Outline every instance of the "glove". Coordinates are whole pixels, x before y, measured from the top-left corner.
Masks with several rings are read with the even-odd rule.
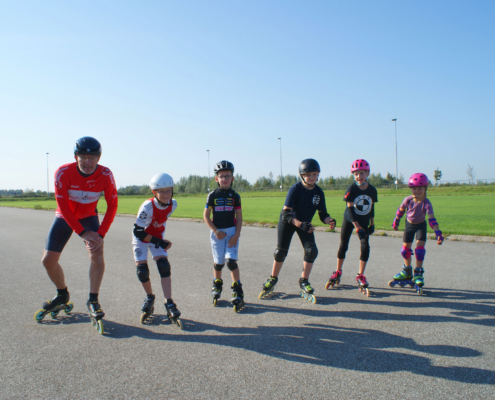
[[[164,249],[172,242],[165,240],[153,236],[150,241],[151,243],[155,244],[155,248],[157,249],[160,247],[162,247]]]
[[[393,222],[392,226],[395,231],[397,231],[399,226],[400,220],[401,219],[395,218]]]
[[[361,240],[365,239],[367,238],[367,234],[366,233],[363,229],[359,229],[357,232],[358,235]]]
[[[442,231],[438,230],[435,230],[435,233],[437,241],[441,244],[442,242],[443,244],[444,238],[442,235]]]
[[[302,222],[300,228],[301,230],[305,232],[309,232],[309,230],[313,228],[313,225],[310,223],[306,222]]]
[[[369,235],[372,235],[375,231],[375,227],[374,225],[370,225],[370,227],[368,229]]]

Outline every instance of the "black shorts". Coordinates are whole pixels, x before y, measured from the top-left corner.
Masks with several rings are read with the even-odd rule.
[[[71,236],[73,232],[72,228],[68,224],[63,218],[56,217],[52,225],[47,238],[45,246],[45,250],[61,253]],[[100,226],[98,216],[91,216],[86,218],[79,220],[85,230],[90,231],[97,232]]]
[[[290,245],[294,233],[298,233],[297,234],[304,248],[307,243],[316,245],[314,233],[310,233],[303,231],[295,226],[287,223],[283,221],[281,216],[278,225],[278,239],[277,246],[286,250],[288,252]]]
[[[418,241],[427,241],[427,228],[426,221],[417,224],[413,224],[406,220],[404,232],[403,237],[403,243],[413,243],[414,239],[415,234]]]

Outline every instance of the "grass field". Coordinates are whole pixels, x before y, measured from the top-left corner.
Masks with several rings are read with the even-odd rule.
[[[432,202],[436,217],[445,236],[452,234],[490,236],[495,236],[495,209],[491,205],[495,200],[491,192],[479,191],[455,191],[456,188],[438,188],[441,190],[429,190],[428,198]],[[244,220],[248,222],[260,222],[276,224],[285,199],[285,193],[275,192],[241,193]],[[377,229],[391,230],[391,225],[396,211],[404,197],[410,193],[407,189],[403,189],[398,192],[390,190],[379,190],[379,200],[375,208],[375,225]],[[206,196],[185,196],[177,195],[178,208],[172,216],[186,218],[202,218]],[[40,209],[56,209],[55,200],[39,198],[27,199],[13,199],[1,198],[0,206],[21,207]],[[328,211],[333,218],[337,219],[338,227],[341,224],[345,205],[342,199],[343,192],[330,191],[325,193]],[[148,196],[120,196],[119,201],[119,207],[118,212],[122,214],[136,214],[140,205]],[[106,203],[102,197],[97,209],[103,213],[106,209]],[[315,225],[323,226],[316,215],[313,221]],[[401,223],[401,230],[404,226],[404,219]]]

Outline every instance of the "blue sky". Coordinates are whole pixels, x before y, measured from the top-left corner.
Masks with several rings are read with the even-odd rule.
[[[210,150],[210,170],[215,162],[226,158],[234,163],[237,172],[253,183],[258,177],[281,171],[278,137],[282,137],[283,173],[296,174],[299,162],[306,157],[319,160],[323,176],[348,175],[351,162],[358,157],[369,160],[373,172],[395,172],[395,150],[393,118],[397,118],[399,172],[405,176],[422,171],[432,178],[435,167],[441,168],[445,180],[465,180],[467,164],[474,166],[477,179],[495,179],[494,149],[495,63],[495,1],[261,1],[90,1],[78,2],[0,1],[0,132],[5,149],[0,160],[0,189],[32,188],[46,190],[46,152],[49,152],[50,186],[55,168],[71,161],[74,141],[83,136],[95,136],[103,145],[101,164],[112,168],[118,185],[145,184],[156,172],[168,172],[176,179],[191,174],[208,175],[208,159],[206,150]]]

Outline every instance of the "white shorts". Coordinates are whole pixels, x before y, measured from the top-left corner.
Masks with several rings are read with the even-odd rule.
[[[133,250],[134,258],[136,262],[143,261],[147,261],[148,255],[148,249],[150,250],[153,257],[154,258],[159,256],[163,256],[168,257],[168,253],[161,247],[155,248],[155,244],[149,243],[139,242],[141,243],[133,243]]]
[[[224,232],[228,235],[220,241],[211,230],[210,239],[212,248],[212,252],[215,264],[224,264],[227,257],[233,260],[238,260],[238,253],[239,239],[234,247],[228,247],[228,242],[235,233],[235,226],[230,228],[220,229],[219,230]]]

